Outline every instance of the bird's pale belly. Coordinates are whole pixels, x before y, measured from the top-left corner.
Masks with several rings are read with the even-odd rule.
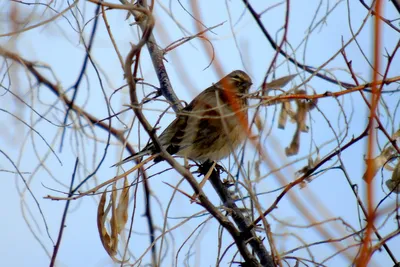
[[[204,133],[209,135],[203,137],[202,141],[195,144],[194,147],[188,147],[178,152],[177,154],[184,157],[198,161],[203,162],[209,160],[214,161],[218,161],[229,156],[233,152],[237,149],[239,145],[243,142],[246,136],[246,130],[242,126],[237,118],[229,117],[224,120],[224,123],[220,121],[219,125],[220,129],[215,129],[214,128],[212,132]]]

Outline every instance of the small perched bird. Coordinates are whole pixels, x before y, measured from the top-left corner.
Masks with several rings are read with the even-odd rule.
[[[199,162],[212,161],[217,161],[226,157],[242,143],[246,136],[246,131],[243,127],[237,113],[242,113],[247,119],[247,99],[243,96],[248,93],[249,89],[252,84],[251,78],[244,72],[240,70],[235,70],[220,80],[220,81],[206,89],[193,99],[191,103],[179,112],[176,119],[163,131],[159,137],[160,142],[170,154],[174,154],[188,158]],[[158,152],[153,143],[150,143],[140,151],[126,158],[112,166],[117,166],[146,155],[151,155]],[[163,159],[155,158],[155,163]]]

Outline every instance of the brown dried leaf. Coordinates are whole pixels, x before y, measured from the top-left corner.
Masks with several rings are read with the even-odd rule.
[[[118,230],[118,225],[116,213],[117,193],[116,183],[114,182],[112,187],[111,198],[110,202],[111,202],[112,209],[112,213],[110,222],[111,230],[111,240],[112,244],[111,245],[113,249],[117,250],[118,242],[118,233],[117,228]]]
[[[295,75],[290,75],[279,78],[272,81],[268,83],[265,83],[264,86],[265,89],[280,89],[287,85],[297,74],[293,74]]]
[[[371,168],[371,172],[373,173],[372,178],[376,175],[380,168],[382,168],[387,161],[392,157],[394,156],[396,152],[394,148],[390,145],[389,144],[381,153],[381,154],[373,159],[368,160],[368,159],[365,160],[367,165],[367,169],[363,176],[364,181],[366,181],[369,168]],[[386,168],[390,168],[388,165]]]
[[[278,128],[281,129],[285,129],[285,128],[287,121],[289,110],[291,110],[291,106],[290,102],[283,102],[281,106],[281,111],[279,115],[278,124]]]
[[[398,162],[395,166],[393,171],[391,179],[387,180],[386,183],[387,186],[390,191],[392,191],[397,194],[400,194],[400,160],[398,160]]]
[[[301,181],[299,185],[300,189],[305,189],[303,188],[307,187],[308,183],[307,185],[307,181],[303,180],[304,181]]]
[[[124,228],[128,219],[128,211],[129,191],[129,187],[127,177],[125,177],[124,182],[124,187],[119,198],[119,202],[117,207],[116,210],[117,232],[119,235],[121,232]]]
[[[295,155],[297,154],[299,150],[300,140],[300,134],[299,127],[297,127],[294,135],[293,136],[291,144],[288,146],[290,147],[286,147],[285,150],[286,155],[289,156]]]
[[[105,226],[106,217],[108,213],[109,209],[107,208],[105,212],[104,210],[106,199],[106,191],[104,191],[101,197],[98,208],[97,217],[97,224],[100,238],[103,245],[103,246],[109,255],[112,256],[116,255],[117,251],[113,245],[113,244]]]
[[[311,103],[304,100],[300,99],[296,100],[297,109],[296,113],[293,118],[297,125],[295,133],[294,133],[292,141],[289,147],[288,146],[285,150],[286,155],[289,156],[295,155],[298,153],[300,144],[300,132],[305,132],[307,133],[309,129],[307,125],[306,124],[307,114],[314,105],[314,103]],[[305,90],[299,90],[294,93],[298,94],[306,94]]]
[[[396,131],[392,136],[393,139],[396,139],[400,137],[400,129]]]
[[[397,182],[391,179],[390,179],[386,181],[386,185],[391,192],[393,190],[394,193],[399,194],[400,194],[400,185],[398,180]]]
[[[303,100],[297,100],[296,102],[297,106],[297,110],[295,118],[297,124],[300,131],[303,132],[308,132],[308,127],[306,124],[306,116],[309,109],[309,107],[308,103]],[[299,90],[295,93],[300,94],[304,94],[307,93],[303,90]]]
[[[317,154],[315,159],[313,159],[311,155],[309,156],[308,160],[308,164],[302,168],[300,169],[296,172],[296,176],[300,176],[305,174],[314,168],[320,161],[320,156],[318,147],[315,149],[317,150]],[[307,177],[306,181],[311,183],[312,179],[313,178]]]

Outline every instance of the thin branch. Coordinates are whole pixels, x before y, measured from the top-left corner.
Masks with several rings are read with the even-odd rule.
[[[63,234],[64,230],[66,226],[65,223],[70,203],[70,200],[66,200],[65,206],[60,226],[59,233],[56,244],[54,248],[50,264],[50,267],[54,266],[56,262],[56,258],[60,247]],[[78,157],[77,159],[76,157],[75,166],[72,174],[71,181],[69,191],[70,191],[69,196],[71,196],[71,194],[76,174],[79,161]]]

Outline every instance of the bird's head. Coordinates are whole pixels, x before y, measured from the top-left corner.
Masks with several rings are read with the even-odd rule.
[[[224,90],[229,90],[229,91],[233,90],[240,94],[247,94],[252,84],[252,81],[250,77],[243,71],[239,70],[235,70],[223,78],[218,82],[219,86],[220,84]]]

